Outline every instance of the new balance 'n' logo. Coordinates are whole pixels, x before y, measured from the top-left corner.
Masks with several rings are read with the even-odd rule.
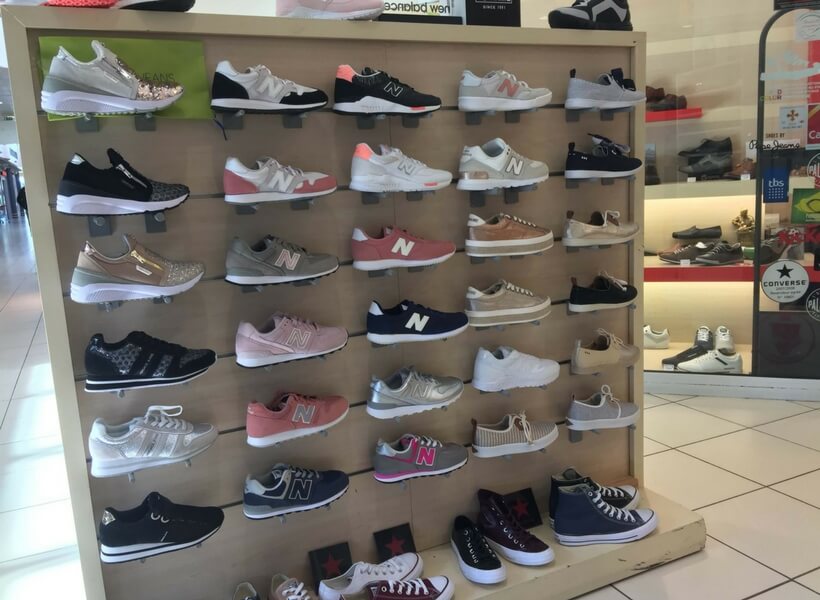
[[[497,92],[502,92],[507,94],[511,98],[515,96],[519,89],[519,84],[513,84],[510,79],[505,79],[499,87]]]
[[[517,160],[515,156],[511,157],[506,169],[508,173],[512,171],[517,175],[521,174],[524,164],[523,159],[518,159]]]
[[[285,266],[289,270],[293,270],[296,268],[301,257],[301,254],[297,252],[292,253],[286,249],[283,249],[275,262],[275,266],[280,267]]]
[[[395,97],[398,97],[404,88],[398,85],[393,82],[389,82],[384,86],[384,91],[385,91]]]
[[[275,189],[279,189],[284,191],[288,190],[295,177],[295,174],[290,174],[283,170],[277,170],[270,180],[270,185]]]
[[[310,494],[312,489],[312,481],[308,479],[295,479],[292,483],[288,499],[306,501],[310,498]]]
[[[310,424],[313,420],[316,411],[316,407],[312,405],[298,404],[297,405],[291,421],[295,423],[300,422],[304,424]]]
[[[415,246],[415,242],[402,238],[398,238],[391,250],[392,253],[397,254],[401,254],[406,257],[408,256]]]
[[[429,316],[423,316],[418,313],[413,313],[413,314],[406,324],[405,327],[408,329],[414,329],[418,332],[422,332],[426,326],[430,318]]]
[[[436,449],[427,447],[420,447],[417,454],[416,459],[416,464],[422,466],[434,467],[436,453]]]
[[[308,331],[304,331],[297,329],[293,329],[290,334],[286,343],[290,346],[295,346],[301,349],[306,348],[310,341],[312,334]]]
[[[625,21],[628,11],[627,9],[620,6],[613,0],[604,0],[596,6],[592,8],[592,14],[595,19],[602,13],[608,9],[612,9],[617,14],[621,21]]]

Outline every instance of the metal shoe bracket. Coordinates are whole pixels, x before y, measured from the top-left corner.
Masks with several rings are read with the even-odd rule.
[[[234,206],[235,212],[238,215],[252,215],[257,213],[258,204],[239,204]]]
[[[284,128],[289,129],[299,129],[303,128],[304,121],[307,117],[307,112],[292,114],[282,114],[282,123]]]
[[[569,179],[565,178],[565,185],[566,189],[575,189],[579,188],[582,182],[594,182],[600,180],[601,185],[608,186],[614,185],[615,181],[625,181],[630,182],[635,181],[637,175],[624,176],[626,177],[602,178],[597,178]]]
[[[115,395],[119,398],[124,398],[125,396],[125,390],[122,389],[118,390],[114,390],[110,392]]]
[[[487,260],[491,260],[495,262],[500,262],[502,256],[490,256],[484,257],[470,256],[470,264],[484,264]]]
[[[485,331],[493,329],[499,331],[505,331],[508,325],[491,325],[489,326],[479,326],[475,327],[476,331]],[[512,325],[520,325],[529,324],[535,326],[541,326],[541,320],[535,320],[531,322],[511,324]]]
[[[391,277],[395,274],[393,269],[385,269],[382,270],[367,271],[369,278],[376,278]]]
[[[97,303],[98,309],[109,313],[123,305],[123,301],[111,301],[109,302],[105,302]]]
[[[75,119],[75,128],[78,133],[86,133],[99,132],[100,128],[100,120],[96,115],[89,113],[84,113],[79,119]]]
[[[400,489],[405,492],[408,488],[407,483],[406,481],[403,481],[399,482]]]
[[[465,123],[468,125],[481,125],[483,117],[494,116],[498,112],[494,110],[489,110],[487,111],[475,111],[465,112]],[[533,109],[514,111],[503,111],[504,115],[505,123],[519,123],[521,114],[524,113],[534,112],[538,109],[533,108]]]
[[[152,113],[136,114],[134,119],[135,131],[156,131],[157,125],[156,119]]]
[[[370,205],[379,204],[380,201],[387,198],[388,194],[387,192],[361,192],[361,201],[363,205]]]
[[[225,112],[219,113],[219,117],[215,117],[218,123],[220,123],[223,130],[240,130],[244,129],[244,117],[246,113],[244,110],[239,110],[235,113]]]
[[[497,392],[491,392],[480,390],[479,389],[479,394],[482,395],[494,394],[497,393],[501,395],[506,397],[510,397],[512,393],[508,390],[501,390]]]
[[[161,297],[152,298],[152,302],[155,304],[169,304],[173,303],[174,299],[172,296],[159,296]]]
[[[470,207],[484,207],[486,203],[486,196],[492,196],[501,194],[502,188],[494,188],[489,190],[475,191],[470,191]]]
[[[356,120],[357,128],[361,130],[371,130],[375,128],[376,122],[378,120],[383,120],[387,118],[387,114],[375,114],[371,115],[357,115]]]
[[[583,439],[583,431],[571,429],[568,429],[570,443],[580,443]],[[628,425],[627,429],[634,432],[636,429],[636,425]],[[595,429],[591,430],[586,430],[597,435],[600,435],[600,431]]]
[[[427,113],[422,115],[402,115],[401,117],[402,127],[407,128],[418,128],[420,119],[432,117],[432,113]]]
[[[261,293],[265,286],[259,285],[241,285],[241,293],[245,294],[250,293]]]
[[[405,195],[407,201],[421,201],[428,197],[434,196],[436,191],[416,191],[414,192],[406,192]]]
[[[303,287],[314,286],[318,285],[319,278],[315,278],[313,279],[309,279],[297,281],[290,284],[295,287]]]
[[[397,347],[398,345],[397,343],[389,344],[379,344],[374,342],[370,342],[371,346],[371,347],[380,349]]]
[[[600,112],[600,121],[613,121],[616,113],[625,113],[634,112],[635,108],[633,105],[632,107],[628,107],[615,109],[599,109],[595,108],[583,109],[566,109],[566,122],[579,122],[582,113],[595,112]]]
[[[113,232],[112,218],[108,216],[99,215],[87,216],[89,233],[90,237],[98,237],[111,235]]]
[[[314,204],[314,198],[310,198],[308,199],[302,199],[289,202],[291,210],[309,210]]]
[[[611,249],[613,245],[609,244],[610,245],[597,245],[574,247],[564,247],[567,254],[575,253],[579,253],[583,249],[587,249],[596,251],[599,250]]]
[[[163,233],[167,231],[167,226],[166,217],[164,211],[158,211],[160,212],[146,213],[144,214],[146,233]]]

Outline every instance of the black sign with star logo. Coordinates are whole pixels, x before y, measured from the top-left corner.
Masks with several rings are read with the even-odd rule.
[[[391,528],[375,532],[373,535],[376,544],[379,561],[383,562],[395,556],[409,552],[416,552],[416,549],[411,529],[409,524],[405,523]]]
[[[529,529],[540,525],[543,523],[538,506],[531,488],[527,488],[505,495],[504,498],[505,502],[512,513],[523,527]]]
[[[792,273],[794,269],[789,269],[787,265],[783,265],[783,267],[782,268],[777,270],[777,271],[780,275],[780,279],[787,278],[791,279],[791,273]]]
[[[352,565],[352,560],[348,542],[343,542],[334,545],[310,551],[308,554],[316,590],[318,591],[319,581],[336,577],[349,569]]]

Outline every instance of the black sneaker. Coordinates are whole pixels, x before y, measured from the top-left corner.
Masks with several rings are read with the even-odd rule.
[[[506,569],[483,535],[478,528],[468,517],[460,515],[455,519],[451,535],[451,546],[457,558],[461,570],[466,579],[472,582],[482,584],[496,584],[506,580]]]
[[[599,310],[627,307],[633,303],[638,294],[637,289],[626,282],[615,278],[603,272],[597,276],[589,287],[579,286],[576,278],[572,278],[572,288],[569,303],[569,310],[573,312],[591,312]]]
[[[696,258],[695,262],[698,264],[714,266],[717,265],[726,265],[743,263],[745,259],[741,245],[739,243],[733,244],[724,241],[717,244],[708,252]]]
[[[624,177],[635,174],[642,166],[642,162],[638,159],[627,156],[630,151],[630,146],[618,144],[602,136],[589,134],[593,139],[594,146],[592,155],[575,150],[575,143],[570,143],[566,164],[565,173],[565,179],[611,178]]]
[[[788,249],[791,246],[778,237],[774,237],[763,241],[761,244],[760,253],[760,264],[767,265],[779,260]]]
[[[113,166],[107,169],[98,169],[77,153],[67,165],[59,187],[57,201],[57,211],[62,213],[84,215],[125,215],[166,210],[176,207],[188,198],[190,191],[185,185],[160,183],[146,178],[132,167],[114,149],[108,149],[108,156]]]
[[[441,106],[441,99],[435,96],[418,92],[408,85],[382,71],[374,71],[367,66],[360,75],[350,65],[342,65],[338,67],[335,83],[335,102],[333,109],[336,113],[362,115],[378,114],[399,115],[421,115],[438,110]]]
[[[705,254],[713,249],[716,243],[709,243],[697,242],[699,243],[687,245],[670,252],[662,252],[658,254],[661,261],[674,264],[680,264],[684,261],[694,262],[696,258]]]
[[[186,12],[192,8],[195,4],[196,0],[137,0],[139,1],[121,2],[119,7],[126,9],[153,11]]]
[[[139,388],[168,386],[183,383],[204,374],[216,361],[215,351],[204,349],[190,349],[152,337],[142,332],[132,332],[121,341],[107,344],[102,334],[95,334],[91,339],[85,351],[86,385],[85,390],[89,392],[100,392]]]
[[[698,159],[710,154],[719,153],[731,155],[733,150],[731,138],[727,138],[720,140],[715,140],[703,139],[701,144],[695,148],[679,152],[678,156],[690,159]]]
[[[200,544],[218,531],[224,521],[224,512],[219,508],[178,505],[156,492],[151,492],[140,505],[130,510],[119,511],[109,507],[105,509],[101,521],[99,534],[101,560],[105,563],[120,563],[138,560],[183,549]]]
[[[559,489],[579,485],[587,485],[600,494],[607,503],[622,510],[631,510],[637,508],[640,498],[638,490],[632,486],[603,486],[597,483],[590,478],[582,475],[573,468],[568,468],[562,474],[551,477],[549,503],[549,514],[550,524],[554,526],[555,513],[559,497]]]
[[[722,236],[722,230],[721,226],[715,226],[704,228],[698,228],[697,226],[693,226],[687,229],[673,232],[672,237],[675,239],[694,240],[703,239],[720,239]]]
[[[688,165],[679,168],[679,171],[693,177],[721,177],[732,168],[732,154],[709,154]]]
[[[631,21],[628,0],[576,0],[571,7],[559,8],[549,12],[549,21],[550,27],[560,29],[633,30]]]
[[[700,326],[696,333],[693,346],[672,357],[662,359],[662,365],[676,368],[678,364],[688,361],[703,355],[714,349],[715,345],[714,336],[709,327],[705,326]]]

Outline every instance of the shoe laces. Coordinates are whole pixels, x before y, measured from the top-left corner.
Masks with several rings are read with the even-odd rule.
[[[286,249],[291,251],[303,253],[307,253],[306,249],[296,244],[275,236],[271,236],[272,240],[277,242]]]
[[[314,321],[297,316],[293,315],[286,315],[286,318],[298,326],[302,326],[311,328],[318,331],[318,324]]]
[[[595,332],[599,335],[607,338],[609,342],[610,346],[615,345],[620,345],[624,346],[626,345],[623,340],[613,334],[602,328],[598,328]]]
[[[519,85],[523,88],[529,88],[527,82],[518,79],[514,74],[509,72],[505,70],[497,70],[496,72],[503,77],[508,78]]]
[[[395,579],[394,578],[401,573],[401,566],[395,558],[392,558],[380,564],[369,564],[361,567],[361,572],[368,575],[375,575],[376,579],[387,580]]]
[[[316,470],[292,466],[288,466],[288,468],[294,476],[298,477],[307,478],[318,478],[321,474]]]
[[[306,590],[303,582],[294,581],[284,590],[285,600],[310,600],[309,592]]]
[[[410,377],[414,378],[422,382],[436,384],[437,382],[436,378],[432,375],[420,372],[416,370],[414,366],[409,367],[410,373]]]
[[[174,354],[187,351],[187,349],[180,345],[155,338],[141,331],[131,333],[131,337],[143,345],[153,345],[158,352],[165,354]]]
[[[681,254],[687,251],[691,246],[692,245],[684,245],[674,250],[673,253],[675,255]]]
[[[258,65],[250,69],[267,80],[273,80],[275,84],[278,84],[283,90],[285,89],[296,90],[296,85],[293,81],[273,75],[269,68],[263,65]]]
[[[499,213],[499,217],[508,219],[521,224],[525,225],[529,227],[536,228],[539,226],[531,222],[521,218],[504,213]]]
[[[419,168],[425,168],[428,166],[421,161],[412,157],[405,155],[400,149],[396,148],[391,148],[392,152],[396,153],[397,157],[399,160],[399,166],[403,164],[408,164],[414,167]]]
[[[602,271],[598,274],[607,280],[611,283],[616,286],[622,290],[626,290],[628,285],[628,281],[621,280],[610,275],[606,271]]]
[[[176,418],[183,413],[183,407],[178,405],[169,406],[165,405],[153,405],[148,408],[143,420],[146,424],[152,426],[165,429],[183,429],[187,423],[184,420]]]
[[[419,445],[436,448],[444,445],[440,441],[430,437],[429,436],[417,435],[416,438],[419,444]]]
[[[610,156],[625,156],[630,152],[631,148],[627,145],[617,143],[607,138],[597,134],[588,134],[594,138],[597,138],[593,150],[593,155],[601,157]]]
[[[533,292],[525,288],[516,285],[506,281],[504,281],[504,285],[507,290],[523,295],[526,295],[531,297],[535,296]]]
[[[696,336],[696,341],[703,342],[709,342],[712,334],[709,329],[704,327],[700,327],[697,331]]]
[[[606,502],[599,491],[595,490],[591,490],[587,493],[592,499],[593,504],[606,515],[611,518],[632,523],[637,522],[632,512],[617,508]]]
[[[283,170],[288,173],[294,175],[302,175],[304,174],[303,170],[287,165],[283,165],[275,159],[271,157],[264,157],[259,160],[263,163],[263,167],[274,167]]]
[[[466,540],[468,550],[478,563],[485,558],[496,558],[495,553],[489,545],[485,538],[476,527],[468,527],[463,530],[463,534]]]
[[[387,587],[390,593],[397,593],[399,594],[421,596],[423,594],[427,596],[430,592],[425,582],[421,579],[414,579],[412,580],[402,581],[390,580],[382,584],[383,587]]]
[[[603,401],[614,405],[619,407],[619,402],[614,396],[609,385],[604,383],[601,388],[601,396]]]
[[[520,424],[523,432],[528,443],[531,444],[534,442],[533,436],[532,429],[531,425],[526,416],[525,411],[524,411],[511,417],[511,424],[515,423],[517,420]]]

